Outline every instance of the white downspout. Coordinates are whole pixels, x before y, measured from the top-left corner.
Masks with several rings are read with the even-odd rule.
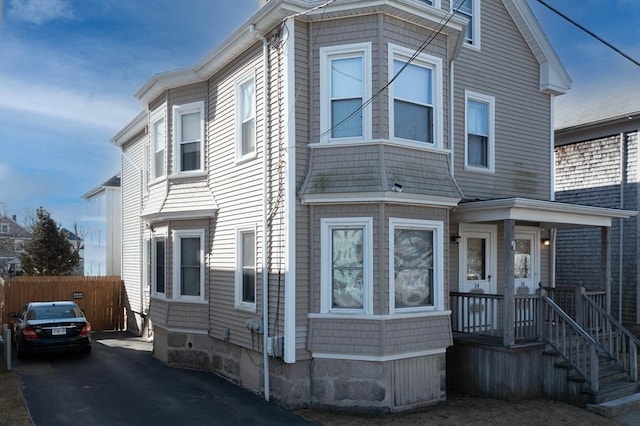
[[[450,61],[449,78],[449,120],[450,160],[450,174],[453,179],[455,174],[454,169],[454,158],[455,154],[454,149],[454,60]]]
[[[263,182],[263,207],[262,211],[263,233],[262,256],[262,276],[263,280],[262,305],[263,316],[262,321],[263,327],[263,351],[264,397],[267,402],[270,398],[269,363],[269,356],[267,350],[269,317],[268,312],[268,285],[269,281],[268,272],[268,258],[267,254],[268,246],[268,232],[267,228],[268,222],[268,193],[267,188],[268,176],[267,172],[268,168],[267,161],[268,142],[267,133],[268,128],[267,123],[268,115],[269,93],[269,88],[268,73],[269,69],[268,50],[268,41],[264,35],[256,33],[255,28],[255,24],[250,25],[250,32],[257,38],[262,41],[263,51],[263,64],[264,96],[262,132],[263,132],[263,162],[262,166]]]
[[[623,304],[623,265],[624,243],[623,245],[624,237],[624,219],[620,217],[619,222],[620,229],[619,232],[619,251],[618,292],[618,321],[622,324],[623,316],[622,310]],[[625,172],[624,168],[625,148],[625,132],[620,132],[620,174],[621,172],[620,181],[620,210],[624,209],[624,190],[625,178],[624,180]]]
[[[550,94],[550,200],[555,202],[555,96]],[[550,251],[549,255],[550,273],[550,287],[555,288],[556,284],[556,229],[554,228],[549,230],[550,234]]]

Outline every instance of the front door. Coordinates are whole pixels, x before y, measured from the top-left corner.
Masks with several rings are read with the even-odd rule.
[[[529,327],[533,326],[534,314],[534,309],[533,299],[517,296],[531,295],[535,294],[539,277],[539,230],[535,228],[516,227],[515,238],[514,271],[514,293],[516,297],[515,310],[515,319],[516,327],[521,328]]]
[[[478,296],[465,297],[461,299],[461,305],[457,307],[462,313],[462,327],[465,332],[480,332],[487,333],[497,329],[498,304],[496,299],[485,295],[493,295],[497,293],[496,277],[497,239],[497,227],[493,225],[482,225],[460,224],[459,230],[460,234],[459,251],[460,264],[459,269],[460,273],[459,280],[461,293],[473,293]]]
[[[539,255],[538,245],[539,237],[539,230],[532,228],[517,227],[515,235],[514,281],[515,291],[515,295],[535,294],[539,277],[539,265],[538,261]]]

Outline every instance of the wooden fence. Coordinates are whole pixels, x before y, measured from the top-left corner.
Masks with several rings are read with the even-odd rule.
[[[119,276],[97,277],[71,276],[19,276],[3,282],[4,286],[0,285],[0,311],[2,323],[9,324],[8,312],[17,312],[26,302],[36,301],[73,300],[84,312],[94,331],[113,330],[121,330],[124,324],[123,299],[123,282]],[[4,298],[4,306],[1,305]]]

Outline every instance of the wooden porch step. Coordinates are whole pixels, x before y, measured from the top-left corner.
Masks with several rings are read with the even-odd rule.
[[[620,418],[624,416],[628,416],[631,414],[636,420],[640,418],[640,393],[637,392],[630,395],[615,399],[606,402],[595,404],[587,404],[586,409],[604,417],[612,419]]]
[[[598,392],[586,391],[582,392],[589,397],[590,404],[594,405],[601,404],[631,396],[639,392],[638,383],[627,381],[617,381],[619,382],[602,383]]]

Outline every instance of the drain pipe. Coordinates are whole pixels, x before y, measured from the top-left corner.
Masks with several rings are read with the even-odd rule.
[[[269,364],[269,356],[267,352],[268,332],[269,319],[268,312],[268,284],[269,280],[268,275],[268,259],[267,255],[268,245],[267,227],[268,223],[268,194],[267,187],[268,177],[267,172],[268,168],[267,159],[268,141],[267,132],[268,128],[267,124],[269,99],[269,87],[268,74],[269,68],[268,59],[268,41],[264,35],[256,32],[255,24],[250,25],[250,32],[258,39],[262,41],[263,55],[263,78],[264,82],[263,113],[263,123],[262,127],[263,135],[263,209],[262,213],[263,231],[262,264],[262,278],[263,283],[262,302],[263,317],[262,321],[263,337],[264,399],[268,402],[270,397]]]
[[[622,300],[623,296],[623,264],[624,246],[623,242],[624,238],[624,219],[619,217],[619,224],[620,228],[619,233],[619,249],[618,294],[618,321],[622,324],[623,316],[622,312],[623,302]],[[625,173],[625,166],[624,162],[625,156],[625,132],[620,132],[620,172],[621,173],[620,180],[620,209],[624,209],[624,195]]]

